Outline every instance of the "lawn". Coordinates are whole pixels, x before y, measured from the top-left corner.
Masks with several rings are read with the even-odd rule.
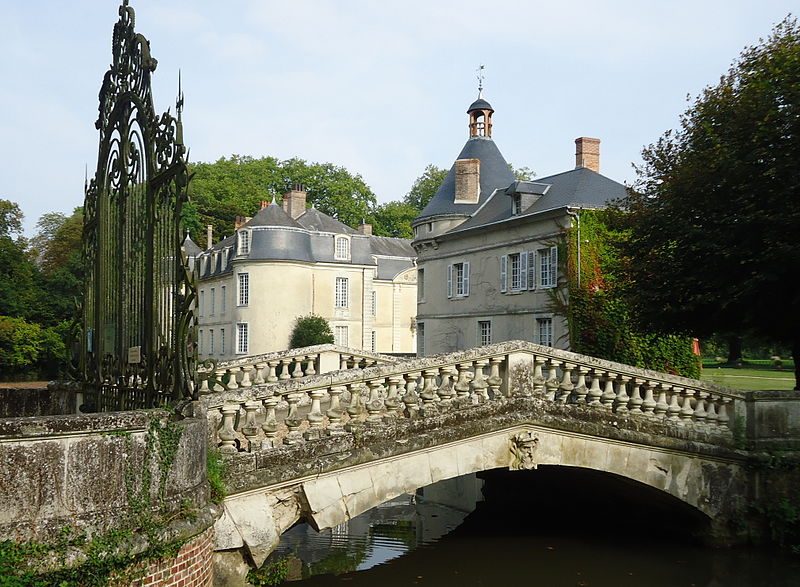
[[[705,364],[700,378],[705,381],[743,390],[792,390],[795,383],[795,374],[793,369],[776,370],[772,368],[767,368],[756,365],[748,365],[744,368],[732,368],[728,366],[714,366]]]

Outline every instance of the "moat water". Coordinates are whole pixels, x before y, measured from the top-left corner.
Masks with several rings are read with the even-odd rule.
[[[489,586],[526,585],[545,587],[800,587],[800,557],[762,549],[717,549],[704,546],[694,537],[701,533],[707,521],[672,498],[614,476],[554,467],[540,467],[539,471],[521,472],[494,471],[444,487],[425,488],[416,495],[403,495],[365,513],[336,528],[318,533],[304,523],[296,526],[284,535],[280,546],[265,563],[265,568],[277,563],[286,585],[301,587],[340,585],[382,587],[414,585],[445,586]]]

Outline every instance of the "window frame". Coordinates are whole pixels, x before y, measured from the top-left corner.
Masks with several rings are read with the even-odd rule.
[[[486,346],[492,344],[492,323],[491,319],[477,320],[477,346]]]
[[[251,231],[248,229],[242,229],[237,232],[237,255],[249,255],[251,248]]]
[[[249,306],[249,272],[239,272],[237,275],[237,298],[238,306]]]
[[[236,355],[248,354],[249,350],[249,322],[237,322],[236,327]]]
[[[539,272],[539,287],[544,289],[557,287],[558,279],[558,246],[551,246],[544,248],[537,249],[537,255]]]
[[[469,296],[470,284],[470,261],[463,261],[447,265],[447,298],[464,298]]]
[[[334,308],[349,308],[349,277],[336,276],[335,281],[335,291]]]
[[[347,347],[349,346],[349,329],[348,325],[335,325],[334,328],[335,342],[338,346]]]
[[[351,260],[351,246],[350,239],[346,236],[340,235],[334,236],[334,260]],[[340,252],[340,243],[344,243],[342,249]]]
[[[553,347],[554,345],[553,318],[548,316],[536,317],[536,325],[537,323],[536,334],[537,344],[544,346]],[[544,340],[543,337],[543,325],[547,325]]]

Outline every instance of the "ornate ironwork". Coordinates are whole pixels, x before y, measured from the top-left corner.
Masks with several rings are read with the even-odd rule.
[[[150,54],[149,40],[135,31],[135,10],[124,0],[113,33],[113,62],[104,77],[99,96],[99,116],[95,127],[100,131],[97,170],[85,193],[84,256],[86,267],[86,291],[83,309],[82,375],[90,396],[86,401],[99,411],[151,407],[196,395],[195,375],[196,351],[195,284],[182,248],[182,205],[188,201],[187,188],[190,177],[186,166],[181,121],[183,98],[179,88],[175,119],[168,111],[159,116],[154,113],[150,78],[158,63]]]

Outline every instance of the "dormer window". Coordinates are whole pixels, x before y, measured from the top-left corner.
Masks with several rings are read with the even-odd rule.
[[[512,215],[517,215],[521,214],[522,210],[522,199],[521,194],[517,193],[512,195]]]
[[[335,239],[335,245],[334,258],[338,260],[350,260],[350,242],[348,238],[344,236],[337,236]]]
[[[250,232],[247,230],[242,230],[238,232],[238,255],[245,255],[249,254],[250,250]]]

